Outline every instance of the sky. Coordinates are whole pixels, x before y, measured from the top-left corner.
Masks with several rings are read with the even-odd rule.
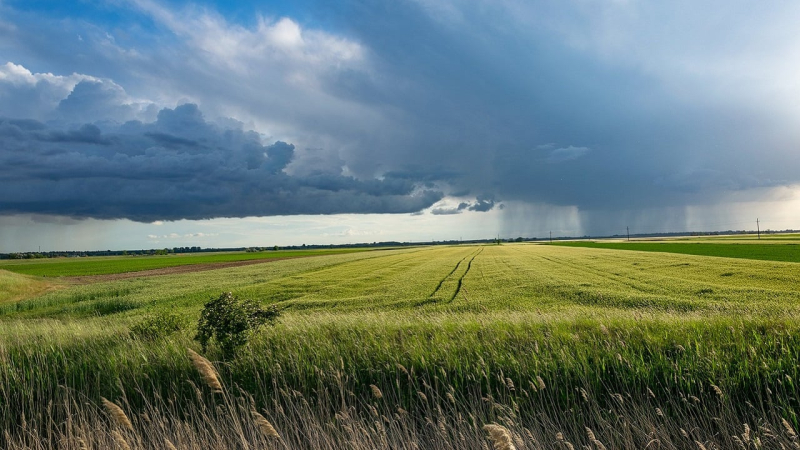
[[[800,229],[800,51],[800,2],[585,0],[533,1],[499,0],[296,1],[0,0],[0,251],[134,249],[188,246],[223,247],[492,238],[601,235],[637,233],[756,229]]]

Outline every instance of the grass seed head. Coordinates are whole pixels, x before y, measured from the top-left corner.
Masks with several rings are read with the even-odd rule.
[[[111,433],[113,438],[117,445],[121,450],[131,450],[131,448],[121,433],[117,430],[113,430]]]
[[[508,389],[512,391],[516,390],[515,389],[515,386],[512,379],[510,378],[506,378],[505,381],[505,383]]]
[[[380,399],[384,396],[383,395],[381,391],[376,385],[372,384],[370,384],[370,388],[372,392],[373,397],[376,399]]]
[[[118,425],[133,432],[133,426],[130,420],[121,407],[101,396],[102,403],[109,414]]]
[[[268,437],[281,439],[277,431],[271,423],[262,415],[254,409],[252,409],[251,414],[256,425],[261,432]]]
[[[792,439],[796,439],[797,435],[794,429],[790,423],[784,418],[782,418],[782,424],[784,427],[787,433]]]
[[[511,434],[507,428],[497,424],[488,424],[483,426],[483,430],[489,433],[490,437],[493,442],[493,446],[495,450],[516,450]]]
[[[215,393],[223,393],[223,388],[217,376],[216,371],[210,361],[195,352],[191,349],[187,349],[190,358],[192,363],[201,376],[205,384]]]

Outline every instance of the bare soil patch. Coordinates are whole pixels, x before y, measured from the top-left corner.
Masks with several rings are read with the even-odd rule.
[[[221,269],[258,264],[264,264],[282,260],[299,258],[304,256],[294,256],[296,257],[276,258],[225,262],[193,264],[138,271],[111,274],[67,277],[60,278],[63,280],[78,284],[89,284],[101,282],[113,281],[133,278],[159,276],[188,273]]]

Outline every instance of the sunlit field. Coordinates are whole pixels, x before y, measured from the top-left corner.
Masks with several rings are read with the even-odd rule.
[[[156,256],[122,256],[67,258],[15,260],[0,260],[0,269],[16,273],[48,277],[63,277],[113,274],[201,264],[283,259],[312,256],[349,253],[367,250],[362,248],[354,249],[294,250],[249,252],[231,252],[184,254]]]
[[[79,284],[24,275],[0,271],[0,415],[2,448],[337,448],[660,449],[797,448],[800,362],[800,264],[751,258],[747,252],[728,258],[689,254],[536,244],[434,247],[323,255],[200,272]],[[260,329],[234,357],[226,360],[213,344],[205,353],[193,338],[203,304],[227,291],[281,309],[278,324]],[[153,336],[133,332],[142,322],[171,315],[179,317],[179,326]],[[686,242],[642,245],[707,245]]]

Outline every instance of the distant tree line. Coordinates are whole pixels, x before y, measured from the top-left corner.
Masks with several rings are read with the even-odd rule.
[[[0,253],[0,259],[29,259],[50,258],[73,257],[104,256],[139,256],[164,255],[174,253],[194,253],[201,252],[222,251],[219,249],[205,249],[195,246],[193,247],[180,247],[157,249],[125,250],[106,250],[84,251],[61,251],[39,252],[28,252]]]
[[[290,246],[252,247],[220,248],[203,248],[196,246],[141,250],[66,251],[34,252],[0,253],[0,259],[28,259],[70,257],[105,256],[142,256],[208,252],[232,252],[236,251],[255,252],[287,250],[333,249],[342,248],[369,248],[441,245],[477,244],[512,242],[534,242],[542,239],[534,237],[520,237],[513,238],[501,238],[462,240],[450,240],[419,242],[406,242],[392,241],[365,243],[339,244],[305,244]],[[753,230],[725,230],[727,231],[692,232],[632,233],[630,237],[649,237],[723,235],[754,234]],[[609,236],[553,236],[551,240],[619,238],[626,236],[617,234]],[[796,233],[800,231],[788,229],[780,231],[766,230],[761,234],[782,233]]]

